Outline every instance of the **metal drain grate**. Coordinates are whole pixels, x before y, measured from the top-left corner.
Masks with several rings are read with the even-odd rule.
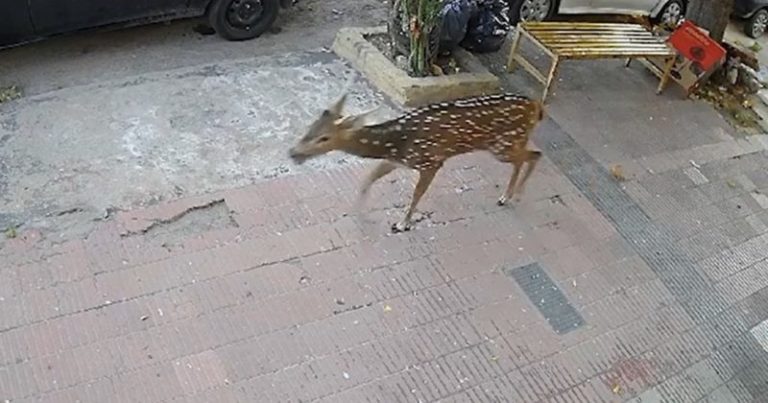
[[[528,297],[558,334],[564,334],[583,326],[585,322],[581,316],[569,302],[566,297],[538,263],[533,263],[525,266],[509,269],[504,269],[505,274],[513,278],[520,286]]]

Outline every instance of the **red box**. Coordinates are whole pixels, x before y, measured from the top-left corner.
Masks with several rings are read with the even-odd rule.
[[[725,49],[697,26],[687,19],[672,33],[668,39],[668,43],[674,47],[680,54],[697,64],[702,70],[707,71],[723,61],[726,54]]]

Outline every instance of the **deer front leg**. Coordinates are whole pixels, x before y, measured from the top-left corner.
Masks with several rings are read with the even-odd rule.
[[[406,211],[403,219],[392,226],[392,232],[397,233],[407,231],[410,229],[412,215],[416,208],[420,200],[430,185],[440,167],[437,168],[423,171],[419,171],[419,178],[414,191],[410,205]]]
[[[383,177],[390,173],[397,168],[397,165],[391,162],[387,161],[382,161],[370,172],[363,182],[360,189],[360,200],[362,201],[366,198],[369,191],[372,185],[377,181]]]
[[[361,211],[364,204],[367,199],[368,194],[373,184],[380,179],[390,173],[398,167],[397,165],[388,161],[382,161],[367,175],[361,185],[359,195],[356,203],[354,207],[358,213]]]

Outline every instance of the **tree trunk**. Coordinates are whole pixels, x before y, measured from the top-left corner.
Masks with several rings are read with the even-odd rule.
[[[734,0],[691,0],[688,5],[686,18],[690,20],[699,26],[709,31],[711,37],[719,42],[723,40],[724,34],[734,7]]]

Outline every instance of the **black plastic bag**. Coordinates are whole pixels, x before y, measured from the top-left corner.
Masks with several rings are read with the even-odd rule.
[[[477,12],[473,15],[468,24],[467,32],[461,44],[462,47],[472,52],[481,53],[493,52],[497,51],[501,48],[510,29],[510,27],[507,11],[508,3],[504,0],[483,0],[477,6]]]
[[[440,53],[453,51],[465,38],[470,20],[477,13],[477,0],[446,0],[443,4],[440,16],[441,17],[440,40],[439,49]]]

